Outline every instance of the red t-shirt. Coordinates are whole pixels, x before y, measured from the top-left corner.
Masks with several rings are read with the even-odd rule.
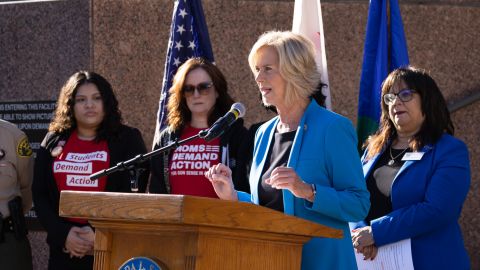
[[[106,186],[107,177],[106,176],[96,180],[90,180],[88,175],[108,168],[110,164],[108,146],[106,141],[95,142],[94,140],[88,141],[79,139],[76,131],[73,131],[63,148],[61,153],[54,159],[53,166],[53,174],[59,191],[65,190],[84,191],[104,191]],[[87,223],[87,220],[67,218],[68,220],[80,223]]]
[[[204,139],[197,138],[176,148],[172,154],[169,166],[169,176],[172,194],[191,195],[205,197],[218,198],[211,183],[203,174],[212,166],[220,162],[220,140],[217,138],[207,143]],[[184,129],[180,139],[185,139],[199,133],[202,129],[194,128],[188,125]]]

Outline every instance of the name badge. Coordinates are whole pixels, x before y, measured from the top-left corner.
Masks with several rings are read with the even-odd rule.
[[[403,161],[416,160],[421,160],[423,156],[426,153],[422,152],[407,152],[407,154],[406,152],[401,160]]]

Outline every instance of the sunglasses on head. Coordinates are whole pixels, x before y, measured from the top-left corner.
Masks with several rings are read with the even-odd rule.
[[[185,96],[192,96],[194,93],[195,89],[197,90],[200,95],[208,95],[210,89],[212,88],[213,84],[212,82],[203,82],[196,85],[197,86],[189,85],[184,85],[182,89],[183,92]]]
[[[397,94],[393,93],[388,93],[383,96],[383,100],[385,104],[390,105],[394,104],[394,103],[397,97],[398,98],[403,102],[407,102],[411,100],[412,100],[414,92],[415,94],[416,92],[417,91],[410,89],[401,89]]]

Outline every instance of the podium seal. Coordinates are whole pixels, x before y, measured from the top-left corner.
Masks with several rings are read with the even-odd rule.
[[[119,270],[167,270],[167,268],[164,268],[160,267],[158,263],[151,259],[146,257],[133,257],[122,264],[118,269]]]

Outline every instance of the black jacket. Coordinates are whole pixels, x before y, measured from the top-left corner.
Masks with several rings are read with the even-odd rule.
[[[242,119],[238,119],[220,138],[220,147],[228,147],[229,159],[227,163],[232,171],[232,177],[234,184],[236,190],[249,192],[249,186],[247,174],[247,169],[248,157],[242,155],[240,149],[246,136],[247,130],[244,128]],[[149,189],[149,193],[156,193],[169,194],[170,192],[169,172],[168,165],[173,151],[169,151],[152,157],[150,165],[151,169]],[[172,129],[166,128],[161,132],[159,137],[155,139],[154,150],[171,144],[180,138],[182,130],[173,131]],[[221,156],[220,160],[223,161],[226,157]]]
[[[34,177],[32,188],[33,198],[35,210],[40,221],[47,232],[47,242],[51,248],[59,249],[63,248],[68,234],[71,228],[78,225],[70,222],[59,216],[59,200],[60,194],[55,181],[52,168],[54,159],[51,152],[59,141],[68,139],[70,135],[69,133],[64,134],[48,133],[44,139],[39,150],[38,150],[35,162]],[[108,148],[110,153],[110,167],[114,166],[119,162],[127,160],[132,158],[139,154],[143,154],[147,152],[141,134],[138,129],[122,125],[116,135],[107,139]],[[110,174],[107,179],[106,191],[117,192],[131,192],[131,189],[128,170]],[[139,176],[139,192],[145,192],[148,179],[148,163],[142,164],[145,169]]]

